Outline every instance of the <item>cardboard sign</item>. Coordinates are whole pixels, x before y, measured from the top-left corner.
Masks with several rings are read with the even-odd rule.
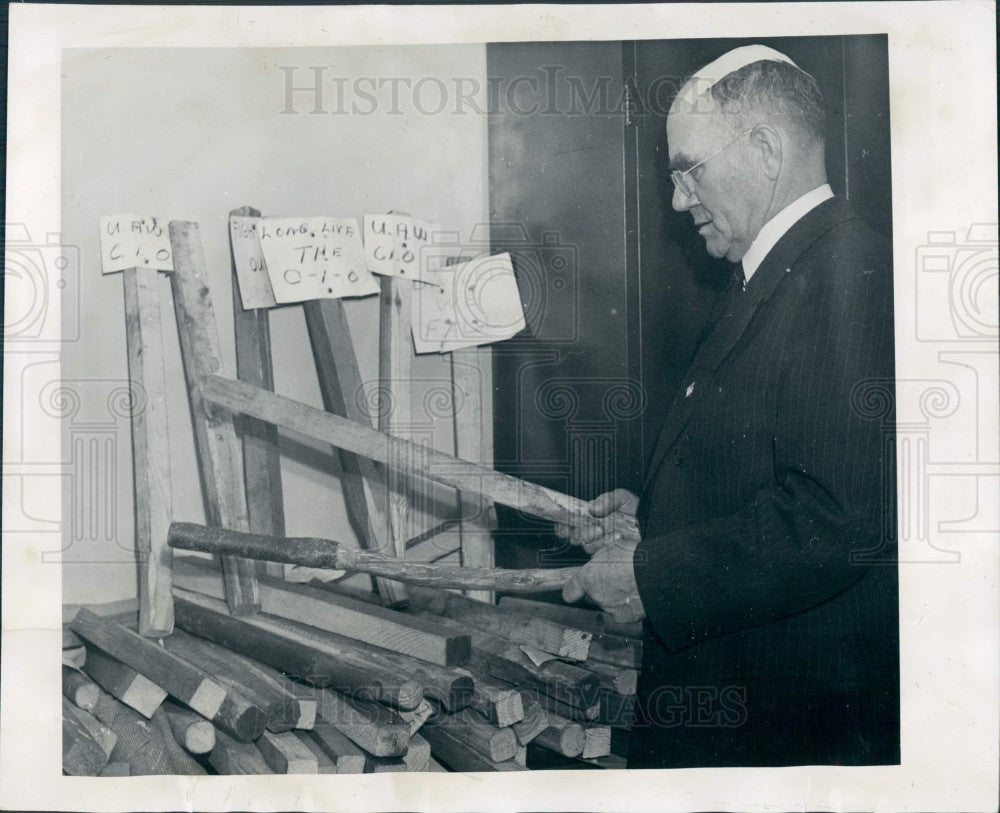
[[[273,307],[276,303],[260,242],[258,217],[234,216],[229,218],[231,248],[242,303],[244,310]]]
[[[485,255],[447,270],[425,272],[425,284],[417,284],[414,289],[411,319],[416,353],[443,352],[500,341],[512,337],[526,327],[522,305],[509,253]]]
[[[300,218],[272,217],[260,218],[258,224],[260,243],[275,300],[279,304],[317,299],[365,296],[378,293],[378,286],[367,269],[359,227],[355,219],[319,216]]]
[[[154,217],[123,214],[99,217],[102,270],[104,274],[120,272],[127,268],[150,268],[167,271],[174,269],[167,225]]]
[[[364,216],[364,244],[367,267],[374,274],[393,276],[414,280],[423,280],[428,270],[426,247],[432,243],[434,234],[442,230],[440,225],[404,215],[394,214],[375,215],[369,214]]]

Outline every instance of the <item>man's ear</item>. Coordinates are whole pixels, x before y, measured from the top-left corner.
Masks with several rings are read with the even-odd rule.
[[[782,134],[774,128],[767,125],[760,125],[751,133],[752,145],[759,151],[765,173],[769,179],[773,180],[777,178],[782,164],[783,156],[783,147]]]

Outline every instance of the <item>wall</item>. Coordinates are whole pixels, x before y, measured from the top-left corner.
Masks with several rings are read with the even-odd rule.
[[[130,428],[120,397],[127,371],[121,277],[101,275],[97,224],[99,215],[124,212],[200,222],[226,373],[235,373],[227,218],[230,209],[251,204],[266,214],[361,216],[367,211],[400,210],[458,227],[464,237],[486,219],[486,117],[449,97],[442,106],[438,82],[425,82],[420,95],[408,91],[424,77],[448,77],[446,89],[485,85],[485,51],[482,45],[425,47],[298,49],[170,49],[66,50],[63,55],[62,178],[62,242],[80,247],[80,291],[69,290],[63,321],[79,319],[79,340],[66,344],[62,360],[63,387],[47,411],[62,416],[64,479],[63,601],[104,601],[135,594]],[[345,516],[335,463],[327,448],[284,434],[282,467],[287,531],[355,541]],[[204,515],[167,279],[162,278],[161,302],[167,338],[166,362],[173,499],[176,519],[202,521]],[[300,306],[274,309],[271,316],[276,391],[318,406],[322,405]],[[364,378],[377,378],[378,334],[377,297],[346,304]],[[448,380],[445,356],[418,357],[412,376],[424,382]],[[325,92],[317,113],[313,93],[286,94],[287,75],[300,87],[320,76]],[[439,421],[434,427],[435,446],[451,451],[451,428]],[[413,391],[414,420],[431,420],[423,411],[423,384]]]

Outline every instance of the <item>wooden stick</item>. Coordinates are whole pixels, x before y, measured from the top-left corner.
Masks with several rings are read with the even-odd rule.
[[[173,612],[171,588],[171,551],[166,544],[165,535],[172,510],[166,404],[167,392],[163,365],[164,353],[158,289],[158,271],[150,268],[129,268],[124,270],[125,314],[129,377],[133,403],[139,406],[131,414],[133,461],[135,540],[139,578],[139,631],[143,636],[158,638],[170,633],[173,627]]]
[[[247,654],[318,686],[332,686],[347,692],[376,699],[383,699],[390,695],[412,700],[412,708],[417,705],[422,695],[421,686],[411,679],[399,680],[383,675],[367,658],[366,653],[337,636],[271,617],[236,618],[229,615],[225,604],[215,599],[175,587],[175,609],[180,627],[241,654]]]
[[[236,436],[231,415],[224,410],[210,408],[202,396],[206,378],[221,371],[218,334],[208,284],[207,270],[198,224],[174,221],[168,225],[175,271],[170,276],[181,351],[187,384],[199,466],[206,500],[206,513],[210,524],[244,531],[249,528],[240,446]],[[259,607],[256,582],[257,568],[253,562],[226,557],[222,560],[226,577],[226,596],[232,612],[237,615],[253,614]]]
[[[100,692],[99,687],[82,673],[73,668],[62,666],[62,687],[64,696],[70,700],[78,707],[86,711],[92,712],[97,703]]]
[[[251,418],[244,417],[233,425],[242,443],[244,475],[248,516],[248,531],[284,537],[284,511],[277,428],[273,425]],[[239,380],[274,391],[268,308],[244,309],[234,258],[232,263],[233,308],[237,375]],[[260,211],[245,205],[231,211],[229,216],[260,217]],[[282,576],[283,566],[269,562],[268,573],[278,577]]]
[[[537,745],[554,751],[568,757],[576,757],[582,754],[585,744],[585,734],[582,726],[570,720],[547,712],[548,726],[532,741]]]
[[[600,680],[600,688],[622,695],[635,695],[637,688],[638,670],[621,668],[597,661],[588,660],[585,664],[585,668],[597,675]]]
[[[191,754],[206,754],[211,752],[215,746],[216,740],[216,730],[212,723],[199,715],[169,700],[161,706],[166,715],[175,740]]]
[[[591,759],[605,757],[611,755],[611,730],[609,726],[601,725],[597,726],[584,726],[585,742],[580,758]]]
[[[312,731],[303,736],[311,737],[326,754],[336,767],[336,772],[340,774],[357,774],[364,773],[366,761],[365,753],[352,742],[347,736],[331,723],[319,721]]]
[[[419,734],[414,734],[411,738],[407,752],[402,758],[408,772],[424,772],[428,770],[431,756],[431,748],[429,742]]]
[[[455,449],[456,456],[479,465],[493,466],[492,406],[493,400],[491,351],[487,346],[450,352],[453,402],[456,406],[454,415]],[[462,566],[494,567],[494,548],[493,533],[497,527],[496,513],[492,502],[479,495],[459,491],[459,504],[463,519],[459,527]],[[470,591],[469,597],[492,604],[494,600],[494,591]]]
[[[204,716],[210,718],[215,716],[226,697],[226,690],[202,670],[162,648],[151,641],[120,625],[101,618],[85,608],[81,608],[71,623],[72,630],[116,659],[153,680],[170,694]]]
[[[363,395],[363,384],[352,337],[341,300],[324,299],[305,302],[303,308],[315,360],[324,407],[327,411],[368,428],[372,427],[372,416]],[[340,480],[349,517],[359,532],[360,545],[367,550],[388,555],[396,553],[386,508],[387,502],[385,472],[370,458],[339,450],[342,469],[348,475]],[[393,602],[403,600],[406,594],[403,585],[379,577],[376,581],[379,594]]]
[[[284,774],[315,774],[319,772],[319,768],[317,758],[309,748],[292,732],[288,731],[277,733],[269,731],[265,731],[256,743],[267,763],[275,773]]]
[[[524,709],[524,716],[522,720],[513,724],[511,728],[514,732],[518,742],[521,746],[525,746],[535,738],[548,727],[548,720],[545,711],[532,694],[526,691],[521,691],[522,701]]]
[[[587,659],[592,633],[564,626],[545,619],[499,607],[459,595],[442,591],[420,591],[412,592],[411,604],[416,607],[427,607],[444,616],[478,628],[492,635],[552,654],[567,660],[580,661]]]
[[[260,708],[263,714],[266,728],[274,732],[286,731],[293,728],[299,717],[299,705],[295,697],[285,690],[273,679],[261,671],[251,660],[208,641],[180,630],[162,641],[165,648],[211,674],[222,684],[246,698],[251,704]]]
[[[103,750],[109,759],[115,747],[117,740],[117,735],[104,725],[93,715],[69,702],[67,698],[63,698],[63,713],[71,716],[84,728]]]
[[[400,460],[418,461],[411,473],[515,508],[529,515],[574,526],[597,523],[589,512],[586,502],[558,492],[434,450],[416,447],[408,441],[390,436],[271,392],[216,375],[211,375],[204,382],[202,393],[206,399],[230,410],[262,419],[389,465]],[[637,532],[635,518],[616,512],[604,521],[607,527],[633,535]]]
[[[363,749],[373,755],[383,757],[401,756],[408,749],[410,737],[408,725],[389,710],[376,704],[360,701],[337,692],[323,689],[316,694],[319,702],[318,714],[321,721],[332,725]]]
[[[415,709],[407,711],[396,711],[397,715],[408,725],[411,738],[436,711],[434,707],[427,699],[422,699],[419,705]],[[476,683],[476,692],[478,692],[481,683],[477,680]]]
[[[93,647],[88,647],[85,668],[87,673],[98,685],[115,698],[138,712],[147,718],[151,718],[157,709],[167,696],[167,692],[160,686],[130,667],[115,660]]]
[[[64,697],[63,702],[62,733],[62,768],[64,773],[73,776],[95,776],[105,767],[109,760],[109,755],[73,712],[74,706]]]
[[[317,538],[277,538],[184,522],[173,522],[168,533],[168,541],[171,547],[203,552],[304,565],[314,567],[347,570],[387,576],[392,579],[442,588],[494,589],[516,592],[535,592],[559,589],[577,572],[578,568],[508,570],[483,568],[472,568],[414,563],[342,546],[332,540]]]
[[[232,775],[246,775],[269,774],[275,773],[268,765],[256,744],[249,742],[240,742],[219,731],[216,744],[209,757],[209,763],[219,774]]]
[[[386,609],[326,590],[264,577],[260,579],[260,598],[262,610],[267,613],[322,629],[353,639],[444,666],[462,665],[468,662],[471,647],[468,635],[446,633],[436,626],[409,615]],[[218,598],[222,598],[222,584],[218,570],[210,561],[189,557],[178,557],[176,583],[181,587],[194,590]],[[206,529],[212,533],[219,529]]]
[[[587,723],[595,721],[599,716],[601,707],[599,702],[584,708],[576,707],[562,702],[548,695],[539,693],[537,698],[542,707],[548,711],[576,722]]]
[[[453,732],[442,726],[425,727],[422,733],[424,737],[430,744],[434,758],[446,764],[455,771],[470,772],[497,771],[519,771],[525,769],[513,759],[501,762],[495,762],[466,744],[463,740],[456,737]]]
[[[299,741],[301,745],[307,749],[315,760],[317,765],[317,773],[322,774],[334,774],[338,773],[337,766],[331,758],[320,746],[308,731],[297,731],[292,733]]]
[[[517,746],[515,734],[508,728],[498,728],[470,709],[465,709],[454,714],[441,715],[430,721],[425,728],[443,728],[455,738],[462,741],[466,746],[475,750],[495,762],[501,762],[514,758]]]
[[[536,600],[515,596],[502,596],[499,601],[499,606],[542,617],[571,626],[590,631],[596,635],[607,633],[641,640],[643,636],[642,622],[628,623],[616,622],[610,615],[600,610]]]
[[[510,726],[524,719],[524,707],[521,694],[518,689],[502,685],[476,677],[475,693],[472,700],[471,707],[481,714],[494,725],[501,728]]]

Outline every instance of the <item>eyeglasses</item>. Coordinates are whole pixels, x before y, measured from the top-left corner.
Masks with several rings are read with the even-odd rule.
[[[688,197],[694,196],[695,189],[694,186],[695,182],[693,178],[688,178],[689,174],[736,143],[739,139],[753,131],[756,127],[752,127],[740,133],[729,142],[713,153],[687,169],[682,171],[675,170],[670,173],[671,179],[675,185]]]

